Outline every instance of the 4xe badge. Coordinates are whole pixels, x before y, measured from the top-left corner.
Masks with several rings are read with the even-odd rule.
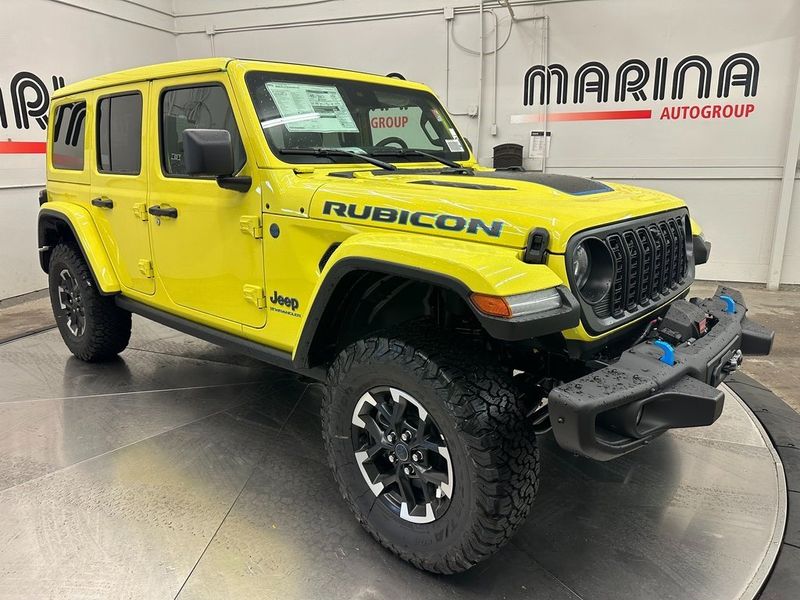
[[[269,310],[297,317],[301,316],[297,312],[299,305],[299,300],[296,298],[281,295],[275,290],[269,300],[272,305]]]

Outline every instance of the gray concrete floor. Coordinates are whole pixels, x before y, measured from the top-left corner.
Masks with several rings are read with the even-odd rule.
[[[782,398],[800,413],[800,313],[800,287],[792,286],[777,292],[766,291],[763,285],[735,283],[731,286],[744,290],[749,307],[749,315],[777,332],[773,353],[766,357],[751,357],[746,359],[743,368],[744,372],[758,380]],[[0,342],[55,324],[48,299],[43,292],[37,292],[24,299],[0,302]],[[692,295],[705,297],[712,294],[718,284],[714,282],[697,282],[692,288]]]
[[[639,451],[604,464],[576,457],[557,449],[550,434],[539,438],[542,455],[541,487],[531,515],[504,550],[461,576],[440,577],[420,572],[382,549],[358,524],[341,499],[327,464],[320,433],[319,386],[136,317],[131,343],[117,361],[91,365],[72,358],[55,329],[0,344],[0,600],[221,599],[307,600],[416,598],[589,600],[753,598],[770,566],[783,529],[785,488],[764,434],[735,395],[727,391],[724,413],[712,427],[671,431]]]
[[[0,301],[0,343],[43,328],[56,326],[47,294],[45,290],[29,294],[23,297]]]

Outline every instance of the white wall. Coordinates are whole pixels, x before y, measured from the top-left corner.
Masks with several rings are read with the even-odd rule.
[[[755,108],[747,118],[669,121],[657,119],[622,121],[548,122],[552,146],[546,170],[623,181],[667,191],[684,197],[714,243],[713,262],[699,270],[699,277],[765,282],[774,235],[779,192],[798,66],[800,3],[790,0],[753,3],[748,0],[678,0],[666,3],[658,0],[596,0],[542,3],[516,2],[516,18],[547,17],[513,24],[507,45],[499,53],[497,119],[493,118],[494,57],[485,56],[483,94],[478,92],[478,58],[449,43],[450,91],[445,91],[448,46],[443,8],[451,2],[396,2],[377,0],[367,3],[348,0],[290,8],[238,11],[259,3],[242,1],[226,4],[224,13],[177,17],[176,28],[187,33],[178,36],[179,57],[206,56],[213,49],[206,28],[214,25],[213,47],[217,54],[325,64],[378,72],[398,71],[432,85],[454,113],[466,113],[471,105],[481,105],[483,114],[480,137],[477,118],[458,116],[459,124],[474,143],[480,138],[480,162],[490,165],[492,148],[497,142],[517,142],[527,146],[531,130],[544,128],[542,124],[512,124],[511,115],[544,114],[541,107],[523,105],[524,72],[532,65],[562,63],[572,75],[586,61],[601,61],[613,75],[620,64],[630,58],[644,59],[653,75],[656,57],[667,57],[671,67],[688,55],[700,54],[713,65],[711,98],[700,100],[696,96],[697,76],[690,71],[683,101],[654,101],[648,85],[646,101],[613,102],[613,84],[609,102],[556,105],[552,98],[549,113],[650,108],[657,118],[664,107],[718,103],[752,103]],[[744,98],[740,88],[734,87],[728,99],[716,99],[717,74],[723,60],[737,51],[755,55],[760,67],[756,97]],[[456,41],[473,50],[479,49],[479,25],[475,3],[458,8],[452,26]],[[800,284],[800,208],[794,208],[787,245],[783,282]],[[176,14],[213,12],[215,2],[176,0]],[[484,3],[500,18],[500,40],[504,40],[509,30],[508,12],[493,1]],[[484,49],[494,49],[494,19],[486,14]],[[525,161],[529,168],[542,168],[542,159]]]
[[[215,54],[321,64],[382,73],[397,71],[431,85],[448,105],[468,137],[478,145],[481,162],[491,164],[492,145],[503,142],[527,143],[532,130],[545,128],[542,123],[511,123],[514,115],[544,115],[543,107],[523,105],[523,80],[529,66],[562,63],[573,77],[580,64],[600,60],[613,75],[621,62],[633,58],[644,60],[653,75],[656,58],[668,57],[670,69],[686,55],[701,54],[714,68],[709,100],[696,97],[697,75],[688,74],[683,101],[653,100],[649,84],[645,101],[613,102],[613,84],[609,102],[572,103],[573,80],[569,82],[569,103],[548,107],[551,150],[545,169],[633,183],[667,191],[684,197],[714,243],[711,264],[700,268],[699,277],[765,282],[774,235],[778,201],[800,55],[800,4],[794,0],[672,0],[514,1],[517,20],[511,28],[507,10],[488,0],[484,5],[500,18],[499,39],[510,38],[499,54],[497,106],[493,106],[494,76],[494,17],[486,12],[483,87],[479,94],[479,60],[448,41],[443,7],[454,6],[453,37],[471,50],[479,49],[477,1],[301,0],[286,2],[275,0],[147,0],[64,0],[5,1],[17,12],[11,19],[23,39],[46,39],[48,46],[31,58],[26,51],[5,53],[0,60],[0,87],[24,62],[48,74],[58,67],[67,80],[137,64]],[[4,221],[0,231],[0,250],[5,270],[12,262],[18,274],[11,290],[0,281],[0,298],[41,285],[42,277],[33,267],[35,239],[27,230]],[[754,54],[760,66],[757,95],[748,99],[734,86],[728,99],[716,99],[717,74],[722,61],[736,51]],[[756,109],[745,119],[663,121],[657,118],[664,107],[718,103],[752,103]],[[800,284],[800,191],[795,190],[782,281]],[[0,181],[0,185],[13,181],[40,182],[43,174],[38,157],[0,157]],[[656,119],[556,122],[551,115],[564,112],[646,109],[652,109]],[[16,220],[32,227],[35,210],[35,190],[0,191],[0,199],[15,198]],[[464,114],[479,104],[483,126],[478,136],[478,119]],[[70,7],[69,3],[116,15],[109,17]],[[528,168],[543,168],[542,158],[525,160]],[[34,11],[40,22],[18,27]],[[61,33],[77,24],[84,35]],[[121,22],[120,17],[148,24],[144,27]],[[28,164],[27,174],[15,169]],[[449,63],[449,93],[445,90]]]
[[[52,76],[61,76],[66,84],[94,75],[139,65],[174,59],[176,52],[171,0],[137,0],[157,10],[152,10],[117,0],[70,2],[57,2],[50,0],[2,0],[2,15],[0,22],[0,83],[8,125],[0,128],[0,141],[44,141],[47,133],[31,118],[28,129],[16,127],[10,86],[13,76],[22,71],[29,71],[44,81],[49,92],[53,90]],[[44,180],[44,156],[40,154],[0,154],[0,205],[3,209],[0,221],[0,300],[46,287],[46,279],[38,264],[36,231],[37,197]],[[25,97],[31,102],[36,95],[30,89]]]

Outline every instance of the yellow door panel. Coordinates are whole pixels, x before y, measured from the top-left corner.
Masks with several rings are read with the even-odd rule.
[[[153,129],[148,136],[155,155],[150,162],[150,189],[148,205],[150,213],[167,210],[171,215],[149,215],[149,224],[153,246],[155,272],[172,302],[182,307],[253,327],[263,327],[267,320],[263,299],[264,267],[260,222],[261,194],[250,156],[249,141],[245,139],[234,154],[241,169],[238,174],[252,176],[254,182],[249,191],[242,192],[221,188],[213,178],[203,178],[185,175],[182,161],[182,131],[191,128],[225,128],[232,132],[232,138],[237,139],[241,120],[225,74],[205,74],[154,82],[150,101]]]
[[[145,82],[103,90],[93,96],[94,120],[93,152],[90,153],[92,196],[88,207],[98,228],[103,244],[116,267],[121,286],[147,294],[155,293],[155,283],[151,272],[142,269],[141,265],[152,261],[146,208],[148,181],[146,140],[151,126],[151,119],[147,118],[149,84]]]

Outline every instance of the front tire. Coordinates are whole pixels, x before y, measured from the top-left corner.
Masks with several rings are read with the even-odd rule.
[[[368,532],[385,547],[421,569],[439,573],[454,573],[468,569],[500,549],[526,519],[538,487],[539,459],[534,432],[525,418],[523,402],[513,387],[511,371],[500,366],[491,355],[477,347],[468,347],[454,335],[446,338],[433,330],[396,335],[381,335],[362,340],[342,350],[330,368],[322,408],[323,434],[331,466],[345,500]]]
[[[131,314],[117,307],[112,297],[101,294],[80,251],[73,245],[62,243],[53,248],[49,265],[49,288],[51,303],[55,320],[65,344],[76,357],[87,362],[97,362],[113,358],[127,346],[131,332]]]

